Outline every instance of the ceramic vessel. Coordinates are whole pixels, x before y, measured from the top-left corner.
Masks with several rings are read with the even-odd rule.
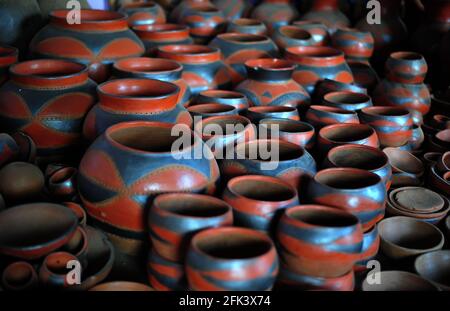
[[[445,177],[437,172],[435,165],[433,165],[432,167],[431,165],[431,170],[428,176],[428,182],[427,184],[434,190],[445,195],[450,195],[450,177],[448,173],[445,174]]]
[[[178,20],[179,24],[185,25],[189,27],[190,34],[194,40],[198,44],[206,44],[213,38],[217,35],[225,31],[226,27],[226,19],[222,11],[215,7],[212,7],[208,5],[204,6],[196,6],[186,9],[185,11]]]
[[[259,136],[260,139],[264,138],[263,136],[270,138],[274,138],[293,143],[310,151],[314,145],[315,141],[315,128],[308,123],[299,121],[273,118],[267,118],[263,119],[259,122],[260,127],[259,130],[260,131]]]
[[[249,107],[240,114],[243,114],[255,124],[259,124],[260,121],[266,118],[286,119],[295,121],[299,121],[300,117],[298,111],[295,107],[281,106],[256,106],[252,107]]]
[[[209,229],[196,234],[193,238],[186,258],[186,273],[190,289],[195,291],[208,290],[271,290],[278,272],[278,260],[275,248],[270,238],[264,233],[249,229],[234,227]]]
[[[17,145],[19,150],[17,160],[20,161],[24,162],[35,163],[36,157],[36,145],[29,135],[26,134],[20,131],[16,132],[11,135],[15,141]]]
[[[179,20],[187,10],[197,7],[207,7],[216,8],[216,6],[209,0],[184,0],[186,1],[181,1],[176,4],[171,11],[169,16],[169,20],[179,23]]]
[[[240,112],[249,107],[248,98],[243,94],[238,92],[233,91],[219,90],[207,90],[199,93],[199,94],[195,99],[193,105],[202,104],[215,103],[228,105],[233,106]]]
[[[390,81],[407,84],[416,84],[423,83],[425,79],[428,69],[427,63],[424,57],[418,53],[410,52],[396,52],[391,54],[386,63],[385,68],[386,78],[390,80]]]
[[[306,30],[300,29],[299,27],[290,25],[286,25],[280,27],[276,29],[272,35],[274,41],[281,50],[282,50],[288,47],[295,46],[312,46],[317,45],[313,38],[311,33]]]
[[[26,261],[18,261],[8,265],[3,271],[2,276],[2,284],[6,290],[19,291],[30,290],[37,286],[38,280],[37,274],[34,267]]]
[[[380,271],[380,277],[382,281],[380,284],[369,284],[366,279],[362,284],[362,291],[405,291],[409,292],[416,291],[438,291],[437,287],[430,282],[419,276],[413,273],[404,271]]]
[[[370,107],[373,105],[370,96],[362,93],[356,93],[344,91],[345,92],[332,92],[324,95],[323,101],[323,105],[327,106],[336,107],[344,110],[351,111],[355,111],[357,112],[364,108]]]
[[[149,253],[149,257],[147,266],[148,270],[147,274],[150,285],[157,291],[184,291],[188,288],[185,274],[184,269],[184,265],[179,263],[170,261],[165,259],[158,254],[153,248]]]
[[[124,14],[116,12],[96,10],[83,10],[80,11],[81,15],[81,23],[77,24],[68,22],[67,17],[70,12],[69,10],[55,10],[50,15],[50,23],[38,32],[31,42],[30,49],[34,56],[41,58],[57,58],[70,60],[88,65],[89,69],[89,75],[95,82],[103,82],[109,77],[111,64],[120,58],[141,56],[145,52],[145,48],[140,40],[128,27],[126,18]]]
[[[368,94],[371,94],[378,84],[380,80],[378,75],[374,68],[373,68],[369,62],[366,62],[350,60],[349,59],[348,64],[354,77],[354,84],[361,87],[367,89]]]
[[[52,174],[47,181],[47,185],[49,192],[53,198],[61,200],[69,200],[73,198],[77,193],[77,169],[73,167],[63,167]]]
[[[163,24],[166,22],[166,18],[165,13],[162,7],[158,4],[152,1],[143,1],[139,2],[134,2],[125,4],[120,7],[119,11],[126,14],[128,17],[128,24],[130,27],[139,25],[158,24]]]
[[[443,174],[449,171],[450,171],[450,151],[449,151],[447,152],[446,152],[438,159],[436,167],[438,173]]]
[[[338,0],[318,0],[313,2],[311,9],[305,14],[300,18],[303,20],[313,21],[320,22],[327,26],[333,33],[337,28],[341,27],[345,27],[349,26],[350,22],[346,16],[339,10]]]
[[[413,186],[417,186],[421,184],[420,178],[424,175],[424,167],[422,162],[416,157],[409,152],[398,148],[389,147],[382,150],[387,155],[392,168],[393,175],[392,180],[392,187]]]
[[[68,275],[70,271],[69,266],[71,261],[76,261],[77,257],[69,253],[65,252],[55,252],[48,255],[44,260],[39,270],[39,280],[41,284],[45,287],[50,288],[66,288],[70,286]]]
[[[0,192],[8,205],[15,205],[13,204],[37,201],[43,190],[45,185],[45,181],[44,176],[39,168],[32,164],[24,162],[11,162],[0,169]]]
[[[265,0],[253,9],[251,17],[261,21],[266,24],[268,28],[270,33],[275,29],[281,26],[290,24],[294,20],[299,16],[297,9],[291,4],[289,0]]]
[[[363,234],[363,244],[360,256],[360,260],[356,263],[353,270],[356,272],[362,272],[368,270],[368,266],[367,264],[370,260],[374,260],[378,254],[380,245],[380,237],[378,231],[377,226],[375,226],[371,229],[370,229]]]
[[[203,118],[211,117],[216,116],[220,116],[237,115],[239,111],[233,106],[225,104],[211,103],[204,104],[194,105],[187,108],[189,112],[197,123],[198,118],[202,119]]]
[[[262,22],[256,19],[244,18],[240,18],[229,22],[227,28],[227,32],[230,33],[253,34],[256,35],[267,35],[268,31],[266,25]]]
[[[450,250],[440,250],[421,255],[416,259],[414,265],[415,269],[420,276],[426,279],[431,282],[441,290],[446,291],[450,291],[450,283],[448,279],[450,272]]]
[[[367,89],[361,86],[354,84],[341,82],[327,78],[317,83],[313,97],[313,102],[317,104],[322,104],[324,95],[332,92],[345,91],[356,93],[368,94]]]
[[[335,107],[318,105],[313,105],[308,108],[305,118],[307,122],[314,126],[318,130],[325,126],[333,124],[344,123],[359,124],[359,119],[357,113],[353,111],[350,111]]]
[[[86,228],[87,224],[87,215],[85,210],[80,204],[73,202],[65,202],[62,204],[71,210],[76,214],[78,221],[78,225],[82,227],[82,228]]]
[[[353,60],[357,61],[368,62],[373,53],[374,47],[374,40],[372,34],[369,32],[365,32],[350,28],[340,28],[332,35],[332,45],[343,52],[348,60]]]
[[[296,21],[292,23],[292,24],[299,28],[307,31],[311,34],[312,38],[315,43],[314,45],[319,46],[326,46],[328,45],[330,41],[330,37],[329,35],[327,26],[320,22],[310,21]]]
[[[0,85],[4,83],[8,78],[8,71],[9,67],[18,61],[18,57],[19,55],[18,50],[17,48],[2,44],[0,44]]]
[[[9,162],[10,162],[18,158],[20,150],[18,145],[14,139],[9,135],[5,133],[0,133],[0,168]]]

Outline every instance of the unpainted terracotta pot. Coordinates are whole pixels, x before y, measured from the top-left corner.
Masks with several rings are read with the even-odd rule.
[[[392,182],[392,187],[411,186],[417,186],[421,184],[421,178],[424,173],[424,167],[422,162],[416,157],[407,151],[396,148],[388,147],[390,148],[384,148],[383,152],[387,155],[392,168],[393,175]]]

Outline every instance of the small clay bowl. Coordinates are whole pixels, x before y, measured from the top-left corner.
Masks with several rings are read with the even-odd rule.
[[[422,162],[410,152],[397,148],[389,147],[382,150],[387,156],[391,165],[393,174],[392,187],[412,186],[416,186],[421,184],[420,178],[424,175],[424,166]]]
[[[337,107],[324,106],[320,105],[311,105],[306,114],[306,121],[318,129],[328,125],[342,123],[360,124],[358,116],[356,112],[352,111],[345,110]]]
[[[44,260],[39,270],[39,280],[42,285],[46,287],[57,288],[66,288],[72,286],[68,281],[68,273],[72,270],[69,268],[71,262],[78,262],[77,257],[69,253],[65,252],[55,252],[48,255]]]
[[[381,251],[388,257],[394,260],[399,260],[415,256],[436,250],[441,249],[444,243],[444,237],[441,231],[433,225],[413,218],[401,216],[397,216],[382,220],[378,225],[378,228],[381,240]]]
[[[427,72],[428,68],[425,58],[421,54],[413,52],[408,52],[403,51],[392,53],[387,60],[385,66],[385,70],[386,78],[392,81],[400,83],[410,84],[414,84],[423,83]]]
[[[234,106],[222,104],[212,103],[205,103],[207,104],[194,105],[187,108],[190,113],[194,119],[195,123],[195,117],[205,118],[208,117],[226,115],[238,115],[238,110]]]
[[[154,289],[153,289],[147,285],[141,283],[124,281],[114,281],[112,282],[108,282],[97,285],[89,290],[92,291],[113,291],[111,292],[120,291],[134,291],[132,292],[141,291],[154,291]]]
[[[325,95],[323,101],[323,105],[335,107],[350,111],[359,111],[364,108],[371,107],[373,106],[371,98],[367,95],[362,93],[357,93],[345,91],[338,92],[332,92]]]
[[[269,118],[277,118],[294,120],[299,121],[300,119],[297,109],[295,107],[281,106],[257,106],[253,107],[250,107],[241,113],[246,116],[253,123],[258,124],[262,119]]]
[[[423,278],[415,274],[409,272],[401,271],[381,271],[379,273],[380,283],[369,284],[366,278],[362,284],[362,290],[365,291],[438,291],[438,288],[430,282]]]
[[[243,94],[235,91],[221,90],[206,90],[199,93],[199,94],[195,99],[193,105],[213,103],[223,104],[233,106],[239,111],[248,108],[249,105],[247,97]]]
[[[415,269],[420,276],[428,280],[438,287],[442,290],[446,291],[450,291],[450,250],[440,250],[421,255],[416,259],[414,265]]]
[[[9,265],[3,270],[2,277],[2,284],[6,290],[11,290],[18,291],[29,290],[33,288],[37,285],[38,281],[38,277],[36,272],[33,266],[27,262],[23,261],[18,261]]]
[[[390,201],[396,208],[401,210],[407,212],[418,214],[427,214],[436,212],[443,209],[442,208],[447,204],[443,197],[433,191],[425,188],[419,187],[403,187],[394,190],[390,192],[389,197]]]
[[[269,138],[279,139],[285,141],[290,142],[309,150],[314,146],[315,131],[314,127],[308,123],[304,122],[285,119],[268,118],[260,121],[259,136],[260,139]],[[265,130],[267,132],[262,134]]]
[[[54,172],[49,178],[48,181],[48,189],[51,195],[55,198],[64,199],[68,199],[72,198],[76,195],[77,191],[77,183],[76,185],[77,177],[77,169],[73,167],[64,167]]]
[[[444,174],[450,171],[450,151],[447,151],[449,152],[445,152],[440,158],[438,158],[436,165],[436,170],[438,173],[443,175]]]

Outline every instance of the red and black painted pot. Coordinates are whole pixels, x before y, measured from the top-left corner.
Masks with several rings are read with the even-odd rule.
[[[213,0],[214,5],[220,10],[221,10],[228,21],[233,21],[240,18],[247,16],[251,8],[251,4],[248,1],[244,0],[237,0],[221,1],[215,0],[214,2]]]
[[[12,263],[5,267],[2,273],[1,283],[3,287],[7,290],[14,291],[21,291],[30,290],[34,288],[38,285],[38,277],[35,268],[29,263],[25,261],[17,261]]]
[[[421,54],[412,52],[396,52],[392,53],[386,62],[385,69],[386,78],[390,80],[390,81],[407,84],[416,84],[423,83],[425,79],[428,69],[427,63],[425,59]]]
[[[99,103],[91,109],[86,118],[83,129],[84,136],[90,140],[94,139],[105,131],[108,127],[121,122],[132,121],[156,121],[176,124],[178,123],[192,126],[192,119],[189,113],[178,101],[179,91],[179,87],[172,83],[168,82],[143,78],[129,78],[108,81],[98,86]]]
[[[256,106],[252,107],[249,107],[241,113],[253,122],[251,123],[258,124],[263,119],[269,118],[286,119],[295,121],[299,121],[300,117],[298,111],[295,107],[283,106]]]
[[[329,44],[330,38],[328,31],[328,28],[323,23],[314,21],[296,21],[292,24],[299,28],[308,31],[311,35],[315,46],[326,46]]]
[[[273,233],[276,225],[281,215],[285,209],[299,204],[299,199],[296,189],[291,185],[279,179],[274,177],[254,175],[247,175],[233,178],[229,181],[223,195],[223,200],[233,207],[234,223],[236,226],[240,226],[262,231],[269,233]]]
[[[186,82],[182,78],[183,66],[175,61],[164,59],[140,57],[138,58],[128,58],[117,61],[113,66],[113,76],[116,78],[135,78],[152,79],[169,82],[173,83],[179,87],[178,103],[185,107],[188,106],[191,100],[191,93],[190,88]]]
[[[191,36],[197,44],[206,44],[213,38],[226,30],[226,19],[222,11],[215,7],[200,5],[202,6],[194,6],[185,10],[178,20],[178,23],[189,27]]]
[[[361,93],[356,93],[345,91],[341,92],[332,92],[325,95],[323,101],[323,105],[327,106],[336,107],[344,110],[357,112],[364,108],[371,107],[373,106],[371,97],[365,94]]]
[[[268,31],[266,26],[263,22],[256,19],[244,18],[240,18],[229,22],[227,28],[227,32],[230,33],[253,34],[256,35],[267,35]]]
[[[10,67],[10,73],[11,79],[0,88],[0,109],[1,131],[10,132],[20,131],[30,136],[36,145],[38,157],[43,158],[59,157],[78,150],[81,140],[82,124],[87,113],[95,102],[96,92],[96,84],[88,76],[88,68],[84,65],[62,60],[34,60],[19,63]]]
[[[262,140],[260,139],[238,144],[235,149],[235,154],[233,158],[225,159],[220,162],[220,170],[224,179],[228,180],[234,177],[251,174],[277,177],[289,183],[298,189],[300,185],[316,173],[316,163],[313,157],[304,148],[289,142],[274,139],[270,140]]]
[[[218,48],[221,52],[226,64],[228,65],[229,73],[232,79],[233,84],[236,85],[246,79],[247,75],[247,71],[244,63],[249,60],[263,58],[272,58],[278,56],[278,49],[274,42],[269,37],[261,35],[229,33],[219,35],[210,42],[209,46]]]
[[[185,255],[191,239],[196,233],[205,229],[214,227],[229,226],[233,225],[233,216],[232,209],[228,204],[221,200],[207,195],[183,193],[161,194],[155,198],[149,212],[148,221],[149,234],[154,250],[162,257],[167,260],[174,262],[184,262]]]
[[[278,273],[278,258],[273,241],[264,233],[251,229],[235,227],[225,227],[205,230],[195,235],[192,240],[187,256],[185,269],[190,289],[196,291],[239,291],[266,291],[272,288]]]
[[[320,105],[323,101],[323,97],[327,94],[332,92],[345,91],[357,93],[368,94],[367,89],[361,86],[354,84],[341,82],[331,79],[327,78],[317,83],[314,94],[313,98],[313,102]]]
[[[213,103],[223,104],[232,106],[236,108],[240,112],[249,107],[248,98],[243,94],[238,92],[233,91],[221,90],[207,90],[199,93],[199,94],[195,99],[192,105]]]
[[[330,168],[334,167],[339,168],[354,168],[366,170],[376,174],[381,178],[387,189],[391,188],[390,187],[392,176],[392,170],[388,158],[384,152],[376,148],[363,145],[346,145],[338,146],[330,150],[325,159],[323,165],[324,168]]]
[[[0,45],[0,85],[4,83],[8,78],[8,70],[11,65],[15,64],[18,60],[18,58],[19,52],[17,48],[1,44]]]
[[[175,24],[155,24],[151,25],[144,25],[136,26],[132,28],[133,30],[142,41],[145,47],[147,55],[153,55],[157,52],[157,48],[161,46],[171,45],[178,44],[192,44],[193,40],[189,33],[189,29],[187,26]]]
[[[277,46],[282,50],[288,47],[295,46],[312,46],[317,45],[309,31],[301,29],[298,27],[291,25],[286,25],[278,28],[274,30],[272,37]]]
[[[346,27],[350,25],[349,19],[340,11],[339,7],[338,0],[316,0],[309,11],[301,17],[302,20],[315,21],[320,22],[327,26],[330,32],[334,32],[337,28]]]
[[[39,281],[44,287],[51,288],[67,288],[71,286],[68,275],[71,270],[68,268],[72,265],[69,264],[74,261],[78,261],[77,257],[69,253],[60,251],[49,254],[44,260],[39,270]]]
[[[251,14],[252,18],[262,21],[266,24],[270,34],[275,29],[281,26],[290,24],[293,21],[300,15],[297,10],[290,2],[290,0],[263,0],[259,5],[255,7]]]
[[[313,180],[309,183],[307,192],[309,200],[314,203],[338,208],[349,212],[357,216],[361,223],[364,232],[371,228],[384,217],[386,198],[386,187],[379,175],[365,170],[353,168],[330,168],[321,171],[316,174]]]
[[[216,48],[199,45],[166,45],[158,48],[157,56],[163,58],[174,60],[182,64],[184,69],[183,72],[182,77],[190,87],[193,95],[194,96],[205,90],[214,89],[227,89],[231,88],[231,79],[227,67],[221,58],[220,50]]]
[[[353,214],[330,207],[319,205],[301,205],[287,209],[281,218],[277,228],[276,238],[281,262],[290,270],[296,273],[317,277],[333,278],[342,276],[352,270],[354,264],[359,259],[363,243],[363,234],[360,222]]]
[[[399,147],[404,145],[410,141],[412,137],[413,125],[413,120],[410,112],[404,108],[392,107],[385,107],[380,106],[376,107],[369,107],[362,109],[359,113],[359,117],[362,123],[370,125],[377,133],[381,146],[386,147]]]
[[[97,82],[102,82],[108,79],[110,72],[110,67],[116,60],[127,57],[135,57],[143,55],[145,51],[144,46],[140,40],[128,27],[126,16],[122,13],[98,10],[81,10],[81,23],[77,23],[69,24],[67,17],[71,14],[69,10],[55,10],[50,15],[50,20],[49,24],[39,31],[32,40],[30,47],[31,52],[34,56],[42,58],[60,58],[70,60],[89,65],[89,76]]]
[[[309,94],[313,94],[316,87],[317,83],[324,79],[330,79],[345,83],[353,83],[354,79],[350,69],[345,60],[344,53],[336,49],[328,47],[306,46],[298,46],[294,47],[290,47],[285,50],[285,58],[296,63],[297,67],[293,74],[293,79],[302,85],[307,90]]]
[[[0,133],[0,167],[3,167],[4,165],[17,159],[19,155],[20,150],[19,147],[14,139],[9,135],[5,133]]]
[[[73,167],[64,167],[54,172],[48,179],[47,184],[49,193],[53,198],[61,200],[69,200],[74,199],[77,193],[77,169]]]
[[[351,60],[364,62],[368,62],[373,53],[374,47],[374,38],[370,32],[359,31],[358,29],[346,28],[339,28],[332,36],[332,45],[343,52],[348,60]]]
[[[158,254],[153,248],[149,254],[148,262],[147,267],[147,272],[148,280],[151,286],[157,291],[184,291],[188,289],[187,281],[184,270],[184,265],[179,263],[170,261],[165,259]]]
[[[185,1],[180,1],[171,11],[169,16],[169,20],[173,22],[175,22],[179,24],[180,19],[187,10],[197,7],[207,7],[216,8],[216,6],[209,0],[183,0]]]
[[[162,7],[158,4],[152,1],[140,1],[138,2],[134,2],[126,3],[120,7],[119,12],[125,13],[128,18],[128,23],[130,27],[135,26],[141,25],[156,24],[164,24],[166,21],[166,16],[164,11]]]
[[[306,110],[310,103],[310,97],[303,87],[292,78],[295,67],[293,62],[281,59],[273,59],[266,58],[262,59],[255,59],[247,61],[245,64],[247,71],[248,78],[237,86],[235,90],[246,95],[252,106],[289,106],[297,108],[301,110]]]
[[[235,106],[225,104],[213,103],[204,103],[206,104],[192,105],[187,108],[189,112],[192,116],[195,122],[197,117],[204,118],[216,116],[221,116],[238,115],[238,111]]]
[[[278,139],[289,142],[293,143],[308,150],[311,150],[315,142],[315,128],[308,123],[300,121],[284,119],[272,118],[266,118],[259,122],[260,127],[259,130],[259,138],[261,139],[265,137],[273,139]]]
[[[361,271],[365,271],[368,269],[367,264],[370,260],[374,259],[378,253],[380,245],[380,237],[378,233],[378,229],[376,225],[372,229],[364,233],[363,238],[363,245],[359,261],[355,265],[354,270],[357,272]]]
[[[319,105],[311,105],[306,114],[306,121],[312,125],[318,130],[325,126],[335,124],[341,124],[345,123],[356,124],[360,124],[359,119],[357,113],[354,111],[350,111],[346,110],[336,107],[325,106]]]

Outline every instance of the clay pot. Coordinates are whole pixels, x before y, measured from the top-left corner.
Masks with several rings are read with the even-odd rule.
[[[377,283],[369,284],[366,279],[362,284],[362,290],[365,291],[409,291],[407,292],[416,291],[436,291],[438,290],[432,283],[421,277],[415,274],[409,272],[403,271],[379,271],[379,277],[382,283],[378,284]]]
[[[328,106],[336,107],[344,110],[353,111],[357,112],[364,108],[371,107],[373,106],[370,96],[362,93],[356,93],[345,91],[341,92],[332,92],[325,95],[323,101],[323,105]]]
[[[350,60],[348,60],[348,64],[350,68],[354,78],[354,83],[359,86],[368,90],[369,93],[371,94],[378,84],[380,80],[378,75],[376,71],[372,67],[369,62],[365,62]]]
[[[392,173],[390,164],[388,158],[385,153],[375,148],[363,145],[344,145],[333,148],[329,151],[323,165],[325,168],[332,167],[341,167],[354,168],[366,170],[376,174],[381,178],[387,189],[390,188]]]
[[[153,248],[160,256],[172,262],[183,262],[188,247],[191,239],[196,233],[205,229],[214,227],[229,226],[233,225],[233,216],[231,207],[223,201],[206,195],[176,193],[178,194],[164,194],[160,195],[154,200],[149,213],[148,224],[150,238],[152,242]]]
[[[37,274],[33,266],[27,262],[23,261],[18,261],[8,265],[3,271],[2,276],[2,284],[5,289],[15,291],[20,291],[33,289],[37,284],[38,280]]]
[[[256,19],[244,18],[240,18],[229,22],[227,28],[227,32],[230,33],[253,34],[256,35],[267,35],[268,31],[266,25],[262,22]]]
[[[317,205],[301,205],[286,210],[279,222],[276,235],[281,261],[285,263],[288,269],[297,273],[310,276],[335,278],[348,273],[359,258],[362,246],[363,235],[360,222],[357,218],[349,213],[328,207]]]
[[[294,63],[285,60],[264,58],[265,59],[256,59],[250,60],[245,63],[247,70],[248,78],[236,87],[236,91],[240,92],[246,95],[252,106],[289,106],[302,109],[309,106],[310,101],[310,97],[303,87],[292,79],[292,75],[294,71],[295,67]]]
[[[411,257],[441,249],[444,243],[444,237],[441,231],[433,225],[413,218],[401,216],[398,216],[385,219],[379,223],[378,228],[381,239],[381,251],[388,257],[394,260],[399,260]]]
[[[0,133],[0,167],[18,158],[19,154],[19,147],[14,139],[9,135],[5,133]]]
[[[190,114],[191,114],[195,121],[197,121],[196,117],[203,118],[211,117],[216,116],[222,116],[237,115],[238,111],[236,107],[226,104],[210,103],[205,104],[194,105],[187,108]]]
[[[63,204],[75,213],[78,219],[78,225],[86,229],[87,217],[86,213],[84,209],[81,205],[74,202],[64,202]]]
[[[392,187],[396,188],[404,186],[416,186],[421,184],[420,178],[423,176],[424,171],[424,167],[422,162],[416,157],[407,151],[396,148],[386,148],[382,151],[387,155],[392,168],[393,175],[392,180]]]
[[[201,104],[214,103],[223,104],[227,105],[234,106],[239,112],[245,109],[249,106],[247,97],[239,92],[222,90],[207,90],[199,93],[199,94],[195,99],[193,105]]]
[[[317,21],[322,23],[328,27],[330,32],[334,32],[337,28],[350,26],[350,22],[346,16],[340,11],[339,7],[338,0],[318,0],[313,2],[311,9],[307,13],[302,16],[301,20]]]
[[[186,107],[189,105],[192,96],[188,84],[182,78],[183,66],[175,61],[155,58],[146,58],[143,57],[139,58],[129,58],[117,61],[113,67],[113,75],[118,78],[134,78],[153,79],[173,83],[179,87],[178,103]]]
[[[334,124],[323,127],[318,134],[318,147],[319,153],[325,156],[333,147],[349,144],[365,145],[370,147],[379,148],[379,141],[376,132],[370,126],[363,124],[355,124],[345,123],[343,124]]]
[[[291,25],[286,25],[278,28],[273,33],[272,37],[277,46],[282,50],[288,47],[295,46],[313,46],[317,44],[312,37],[311,33],[307,31]]]
[[[147,267],[147,273],[149,282],[152,287],[157,291],[184,291],[188,288],[185,274],[184,269],[184,264],[179,263],[170,261],[165,259],[158,254],[153,248],[149,253],[149,257]]]
[[[360,272],[368,270],[367,263],[375,258],[379,251],[380,242],[380,238],[377,227],[378,226],[374,226],[371,230],[367,231],[363,234],[363,244],[360,256],[360,260],[356,263],[353,270],[356,272]]]
[[[19,161],[33,163],[35,162],[36,154],[37,150],[36,149],[36,145],[29,135],[19,131],[12,134],[11,136],[15,141],[19,149],[17,160]]]
[[[88,72],[86,66],[72,62],[60,60],[50,60],[36,60],[19,63],[10,67],[10,80],[2,86],[0,90],[1,130],[8,132],[21,131],[29,135],[37,146],[37,156],[43,158],[57,158],[77,151],[81,142],[81,132],[83,120],[95,101],[96,91],[96,84],[88,78]]]
[[[311,35],[315,46],[327,46],[330,40],[330,35],[329,37],[328,29],[324,24],[320,22],[310,21],[294,21],[293,25],[301,29],[308,31]]]
[[[0,85],[4,83],[8,78],[8,70],[11,65],[15,64],[18,60],[19,52],[17,48],[2,44],[0,44]]]
[[[436,169],[438,173],[443,174],[449,171],[450,171],[450,151],[447,151],[439,158],[436,165]]]
[[[312,149],[315,142],[315,130],[313,126],[305,122],[291,120],[272,118],[268,118],[260,121],[260,132],[259,139],[263,138],[264,134],[267,138],[273,138],[288,142],[293,143],[309,150]],[[265,134],[260,133],[262,132]]]
[[[285,50],[285,55],[286,59],[293,61],[298,65],[293,74],[293,79],[302,85],[307,90],[309,94],[313,94],[316,87],[317,83],[326,78],[345,83],[353,83],[354,79],[350,69],[344,58],[344,53],[335,49],[327,47],[313,47],[309,46],[305,47],[300,46],[298,47],[290,47]]]
[[[447,172],[446,174],[441,176],[437,171],[435,165],[433,165],[432,167],[431,165],[431,170],[428,176],[428,185],[434,190],[445,195],[449,196],[450,194],[450,184],[449,175]],[[446,178],[443,177],[445,176]]]
[[[143,55],[145,49],[139,38],[128,28],[126,16],[121,13],[108,11],[94,10],[83,10],[80,11],[81,15],[81,24],[75,23],[69,24],[67,18],[70,14],[70,10],[55,10],[50,15],[50,23],[38,32],[31,43],[30,49],[35,56],[45,58],[59,58],[71,60],[89,65],[89,76],[97,82],[104,82],[109,76],[110,65],[120,58],[131,57],[135,57]]]
[[[210,42],[209,46],[219,49],[228,67],[229,73],[232,79],[233,84],[236,85],[246,79],[247,75],[247,71],[245,65],[246,61],[253,59],[278,57],[278,49],[274,42],[269,37],[262,35],[231,33],[226,33],[219,35]]]
[[[369,107],[367,108],[363,108],[359,113],[359,117],[362,123],[370,125],[376,132],[382,146],[387,147],[399,147],[409,142],[412,138],[413,126],[413,122],[411,114],[408,110],[396,107]]]
[[[83,268],[86,268],[88,264],[87,259],[88,238],[85,229],[79,226],[72,237],[61,249],[62,250],[75,256]]]
[[[450,250],[439,250],[420,255],[415,261],[415,269],[420,276],[426,279],[432,283],[440,289],[444,291],[450,291],[450,283],[449,279],[450,273]]]
[[[314,103],[321,104],[323,101],[323,97],[327,94],[332,92],[345,91],[350,91],[348,92],[367,94],[367,90],[363,87],[353,84],[341,82],[335,80],[329,79],[324,79],[317,83],[314,94],[313,99]]]
[[[290,24],[294,20],[299,16],[297,9],[291,4],[289,0],[265,0],[253,9],[251,17],[261,21],[265,23],[268,28],[270,34],[277,28],[281,26]]]
[[[190,34],[194,40],[195,43],[200,44],[206,44],[217,35],[225,31],[226,27],[226,20],[222,11],[215,7],[212,7],[208,5],[203,5],[199,6],[196,6],[186,9],[178,21],[179,24],[188,26],[190,30]]]
[[[428,68],[427,63],[424,57],[418,53],[410,52],[396,52],[391,54],[387,61],[385,66],[385,70],[386,78],[390,80],[390,81],[407,84],[416,84],[423,83],[427,73]]]
[[[9,205],[16,203],[31,201],[36,200],[43,190],[45,183],[44,176],[38,167],[32,164],[23,162],[13,162],[0,169],[0,192],[8,204]]]
[[[412,134],[411,138],[408,142],[407,144],[410,145],[413,151],[420,150],[425,140],[425,135],[423,131],[421,126],[416,124],[413,124],[412,129]]]
[[[39,270],[39,280],[42,285],[46,287],[55,288],[66,288],[72,286],[68,281],[68,273],[72,270],[68,268],[71,261],[78,261],[77,257],[69,253],[65,252],[55,252],[48,255],[44,260]]]
[[[298,189],[299,185],[316,173],[316,164],[314,158],[303,148],[295,144],[279,140],[255,140],[239,144],[235,147],[235,153],[233,157],[228,159],[224,159],[220,164],[220,171],[224,180],[228,180],[234,177],[251,174],[278,177],[292,185]]]
[[[157,48],[161,46],[171,45],[178,44],[192,44],[193,40],[189,33],[189,29],[187,26],[175,24],[155,24],[151,25],[144,25],[136,26],[132,28],[133,30],[142,41],[145,47],[147,55],[153,55],[157,52]]]
[[[348,60],[352,60],[364,62],[368,62],[373,53],[374,47],[374,38],[370,32],[359,31],[358,29],[346,28],[340,28],[332,35],[332,45],[343,52]]]
[[[195,291],[242,290],[271,290],[278,272],[278,260],[275,248],[270,238],[264,233],[249,229],[234,227],[216,228],[203,231],[195,235],[191,242],[186,261],[186,273],[190,289]],[[212,273],[218,271],[220,273]]]
[[[184,69],[182,77],[190,87],[193,96],[195,96],[202,91],[212,89],[229,89],[231,86],[231,77],[229,76],[228,69],[224,62],[221,59],[221,55],[218,49],[210,47],[198,45],[168,45],[166,46],[158,47],[157,56],[177,61],[182,64]]]
[[[233,207],[234,222],[236,226],[240,226],[262,231],[272,233],[279,218],[285,209],[299,204],[299,201],[296,189],[289,184],[277,178],[265,176],[251,175],[247,175],[233,178],[229,181],[223,195],[223,200]],[[263,193],[260,189],[264,189]]]
[[[435,137],[432,137],[432,142],[439,147],[437,148],[440,149],[444,152],[448,151],[450,148],[450,129],[448,129],[440,131],[433,136]]]
[[[137,292],[144,291],[142,292],[149,291],[153,291],[154,289],[144,284],[135,282],[123,281],[111,281],[113,282],[108,282],[97,285],[89,290],[91,291],[95,291],[118,292],[125,292],[123,291]]]
[[[83,132],[85,137],[90,140],[94,139],[104,132],[108,127],[121,122],[142,120],[145,121],[156,121],[172,123],[179,123],[191,126],[192,120],[188,112],[178,101],[179,91],[179,87],[172,83],[162,81],[140,78],[130,78],[109,81],[101,84],[98,88],[99,103],[93,107],[87,116],[84,125]]]
[[[436,152],[428,152],[423,155],[423,157],[422,162],[429,168],[437,163],[437,162],[442,155],[442,153]]]
[[[317,129],[320,129],[325,126],[333,124],[346,123],[355,124],[359,124],[359,119],[357,113],[353,111],[350,111],[335,107],[326,106],[318,105],[311,105],[306,114],[306,121],[312,125]]]
[[[249,11],[251,8],[252,4],[245,0],[235,0],[225,1],[214,0],[213,2],[216,7],[223,12],[224,15],[228,21],[232,21],[248,15]]]
[[[256,106],[254,107],[250,107],[241,113],[253,122],[251,123],[258,124],[262,120],[267,118],[286,119],[295,121],[299,121],[300,117],[298,111],[295,107],[281,106]]]
[[[256,130],[254,125],[245,117],[237,115],[232,115],[228,116],[221,116],[209,117],[199,121],[194,125],[194,129],[202,138],[214,154],[216,159],[224,159],[229,154],[231,155],[236,144],[256,139]]]
[[[145,208],[150,200],[156,195],[163,192],[202,192],[213,193],[219,174],[217,164],[209,148],[205,146],[199,137],[192,133],[187,126],[182,127],[176,136],[171,135],[173,124],[158,122],[140,122],[125,122],[109,127],[104,134],[93,143],[86,152],[80,163],[78,179],[79,193],[90,219],[114,237],[112,241],[118,252],[135,257],[142,253],[145,248],[142,244],[146,240],[145,225]],[[183,136],[183,148],[176,148],[174,142],[187,132],[192,137],[186,141],[187,137]],[[115,172],[111,175],[104,172]],[[196,154],[203,155],[200,159]]]
[[[72,167],[66,167],[59,170],[52,174],[48,180],[48,189],[52,197],[62,199],[68,199],[72,198],[76,195],[77,191],[77,185],[76,181],[77,177],[77,169]]]
[[[129,27],[141,25],[156,24],[163,24],[166,22],[166,18],[165,13],[162,7],[158,4],[152,1],[140,1],[138,2],[128,3],[121,6],[119,12],[125,13],[128,18],[128,23]]]
[[[179,23],[179,20],[187,10],[197,7],[207,7],[216,8],[216,7],[213,3],[208,0],[187,0],[183,1],[180,1],[173,9],[170,13],[169,20]]]
[[[360,169],[352,168],[330,168],[318,172],[307,188],[307,192],[310,202],[339,208],[347,211],[358,217],[364,232],[368,230],[384,217],[386,197],[386,187],[380,177],[374,173]]]

